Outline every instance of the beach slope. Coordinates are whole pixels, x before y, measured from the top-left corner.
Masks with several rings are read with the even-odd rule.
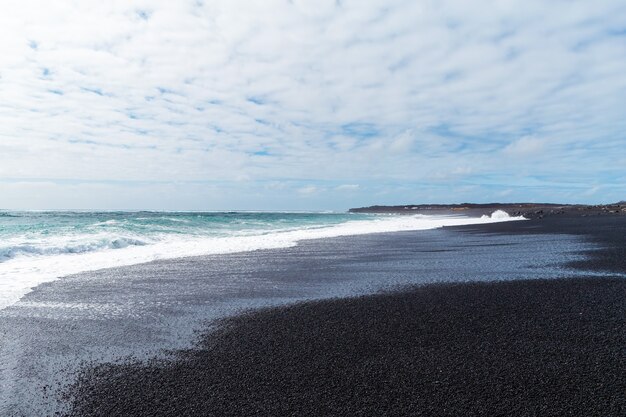
[[[359,297],[307,302],[280,308],[260,310],[221,321],[217,331],[206,331],[195,349],[176,352],[173,360],[99,365],[84,370],[70,392],[74,407],[71,415],[313,415],[536,416],[592,415],[621,416],[626,414],[626,287],[624,265],[618,261],[624,250],[625,222],[617,218],[599,218],[585,223],[569,218],[459,228],[465,233],[488,234],[562,233],[581,234],[603,246],[589,254],[586,261],[572,265],[582,270],[577,278],[434,284],[410,287],[403,290]]]

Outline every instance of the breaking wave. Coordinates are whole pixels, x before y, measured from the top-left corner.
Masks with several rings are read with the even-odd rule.
[[[16,257],[22,256],[51,255],[78,254],[109,249],[119,249],[126,248],[130,246],[142,246],[149,243],[139,239],[120,236],[119,237],[93,238],[91,240],[77,241],[70,241],[59,246],[39,245],[32,243],[20,243],[10,246],[0,246],[0,262],[4,262]]]

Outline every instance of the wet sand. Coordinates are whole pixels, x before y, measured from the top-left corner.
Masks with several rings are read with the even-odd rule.
[[[587,415],[620,416],[626,414],[626,289],[625,277],[626,221],[621,217],[585,219],[570,217],[455,228],[454,233],[483,237],[493,247],[527,235],[526,249],[543,236],[559,235],[578,236],[596,245],[583,259],[572,259],[555,249],[555,262],[565,262],[579,270],[578,276],[566,278],[435,284],[405,287],[400,291],[358,297],[306,302],[284,307],[259,310],[220,321],[217,331],[204,330],[195,348],[175,351],[172,359],[98,365],[84,368],[66,400],[74,403],[73,415],[420,415],[436,416],[551,415]],[[490,258],[499,256],[498,252],[487,251],[477,260],[487,266],[471,273],[497,276],[499,265]],[[401,239],[416,239],[416,234],[400,234],[383,245],[390,251],[411,252]],[[464,275],[473,267],[468,263],[466,268],[456,265],[457,275]],[[504,243],[495,243],[494,236],[506,236]],[[538,259],[544,250],[537,242],[536,250]]]

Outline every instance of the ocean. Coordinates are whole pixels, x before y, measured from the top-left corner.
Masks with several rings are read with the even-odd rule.
[[[0,310],[14,304],[35,286],[65,276],[81,272],[167,259],[214,254],[222,254],[293,246],[302,240],[374,233],[432,229],[445,226],[486,223],[524,219],[520,217],[511,217],[501,210],[480,218],[459,216],[387,215],[317,212],[165,212],[143,211],[128,212],[50,211],[0,211]]]

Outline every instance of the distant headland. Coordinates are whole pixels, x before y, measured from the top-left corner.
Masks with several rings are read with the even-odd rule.
[[[543,203],[493,203],[477,204],[473,203],[451,204],[429,204],[386,206],[379,205],[357,208],[351,208],[348,212],[355,213],[432,214],[461,214],[473,216],[480,215],[488,215],[497,210],[502,210],[513,216],[523,216],[530,219],[542,218],[548,216],[573,216],[580,217],[604,215],[626,215],[626,201],[621,201],[613,204],[599,205],[565,204]]]

